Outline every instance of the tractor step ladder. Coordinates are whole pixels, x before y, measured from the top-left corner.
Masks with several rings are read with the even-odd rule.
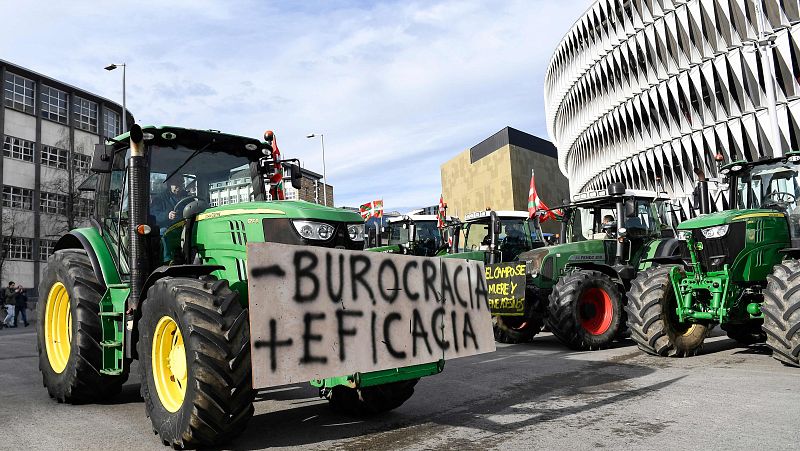
[[[100,343],[102,352],[102,365],[99,373],[107,375],[119,375],[124,373],[124,314],[125,302],[130,291],[129,286],[125,284],[110,284],[100,303],[100,315],[102,330],[102,338]]]

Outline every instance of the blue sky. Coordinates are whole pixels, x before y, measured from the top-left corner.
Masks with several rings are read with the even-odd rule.
[[[319,141],[304,138],[308,132],[325,133],[327,177],[335,189],[336,206],[353,205],[383,197],[388,210],[436,204],[440,193],[440,164],[508,125],[548,139],[542,93],[543,74],[557,42],[592,1],[588,0],[416,1],[195,1],[191,0],[119,2],[73,0],[68,2],[0,0],[0,14],[4,19],[0,51],[1,58],[121,102],[121,73],[101,69],[110,63],[128,63],[127,105],[140,123],[209,128],[256,137],[268,129],[275,130],[283,155],[301,158],[305,167],[322,173]]]

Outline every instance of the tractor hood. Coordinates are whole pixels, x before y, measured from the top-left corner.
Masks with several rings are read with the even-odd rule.
[[[202,219],[233,215],[246,215],[255,214],[266,217],[302,219],[312,219],[351,223],[362,223],[363,219],[358,213],[338,208],[324,206],[303,201],[283,201],[268,201],[241,203],[210,208],[198,215],[198,219]]]
[[[743,220],[748,218],[764,216],[783,216],[783,214],[775,210],[763,209],[749,209],[745,210],[730,210],[702,215],[682,222],[678,227],[679,230],[685,230],[710,227],[720,225],[728,224],[736,221]]]

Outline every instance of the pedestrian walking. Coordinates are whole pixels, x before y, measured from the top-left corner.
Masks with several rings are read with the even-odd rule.
[[[12,327],[12,323],[14,316],[16,292],[16,285],[14,281],[10,281],[7,288],[4,290],[5,294],[6,314],[2,322],[6,327]]]
[[[29,324],[27,320],[27,316],[26,312],[27,308],[27,302],[28,298],[24,287],[20,285],[17,287],[15,301],[15,309],[13,327],[17,327],[18,323],[18,317],[21,314],[23,322],[25,327],[28,327]]]

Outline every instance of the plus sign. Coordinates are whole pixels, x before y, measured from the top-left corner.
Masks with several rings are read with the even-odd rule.
[[[276,353],[277,348],[283,346],[291,346],[293,342],[291,338],[279,341],[277,339],[277,323],[274,318],[269,321],[270,336],[270,340],[267,341],[263,340],[255,340],[255,348],[258,349],[264,347],[270,347],[270,365],[272,372],[276,371],[277,364]]]

